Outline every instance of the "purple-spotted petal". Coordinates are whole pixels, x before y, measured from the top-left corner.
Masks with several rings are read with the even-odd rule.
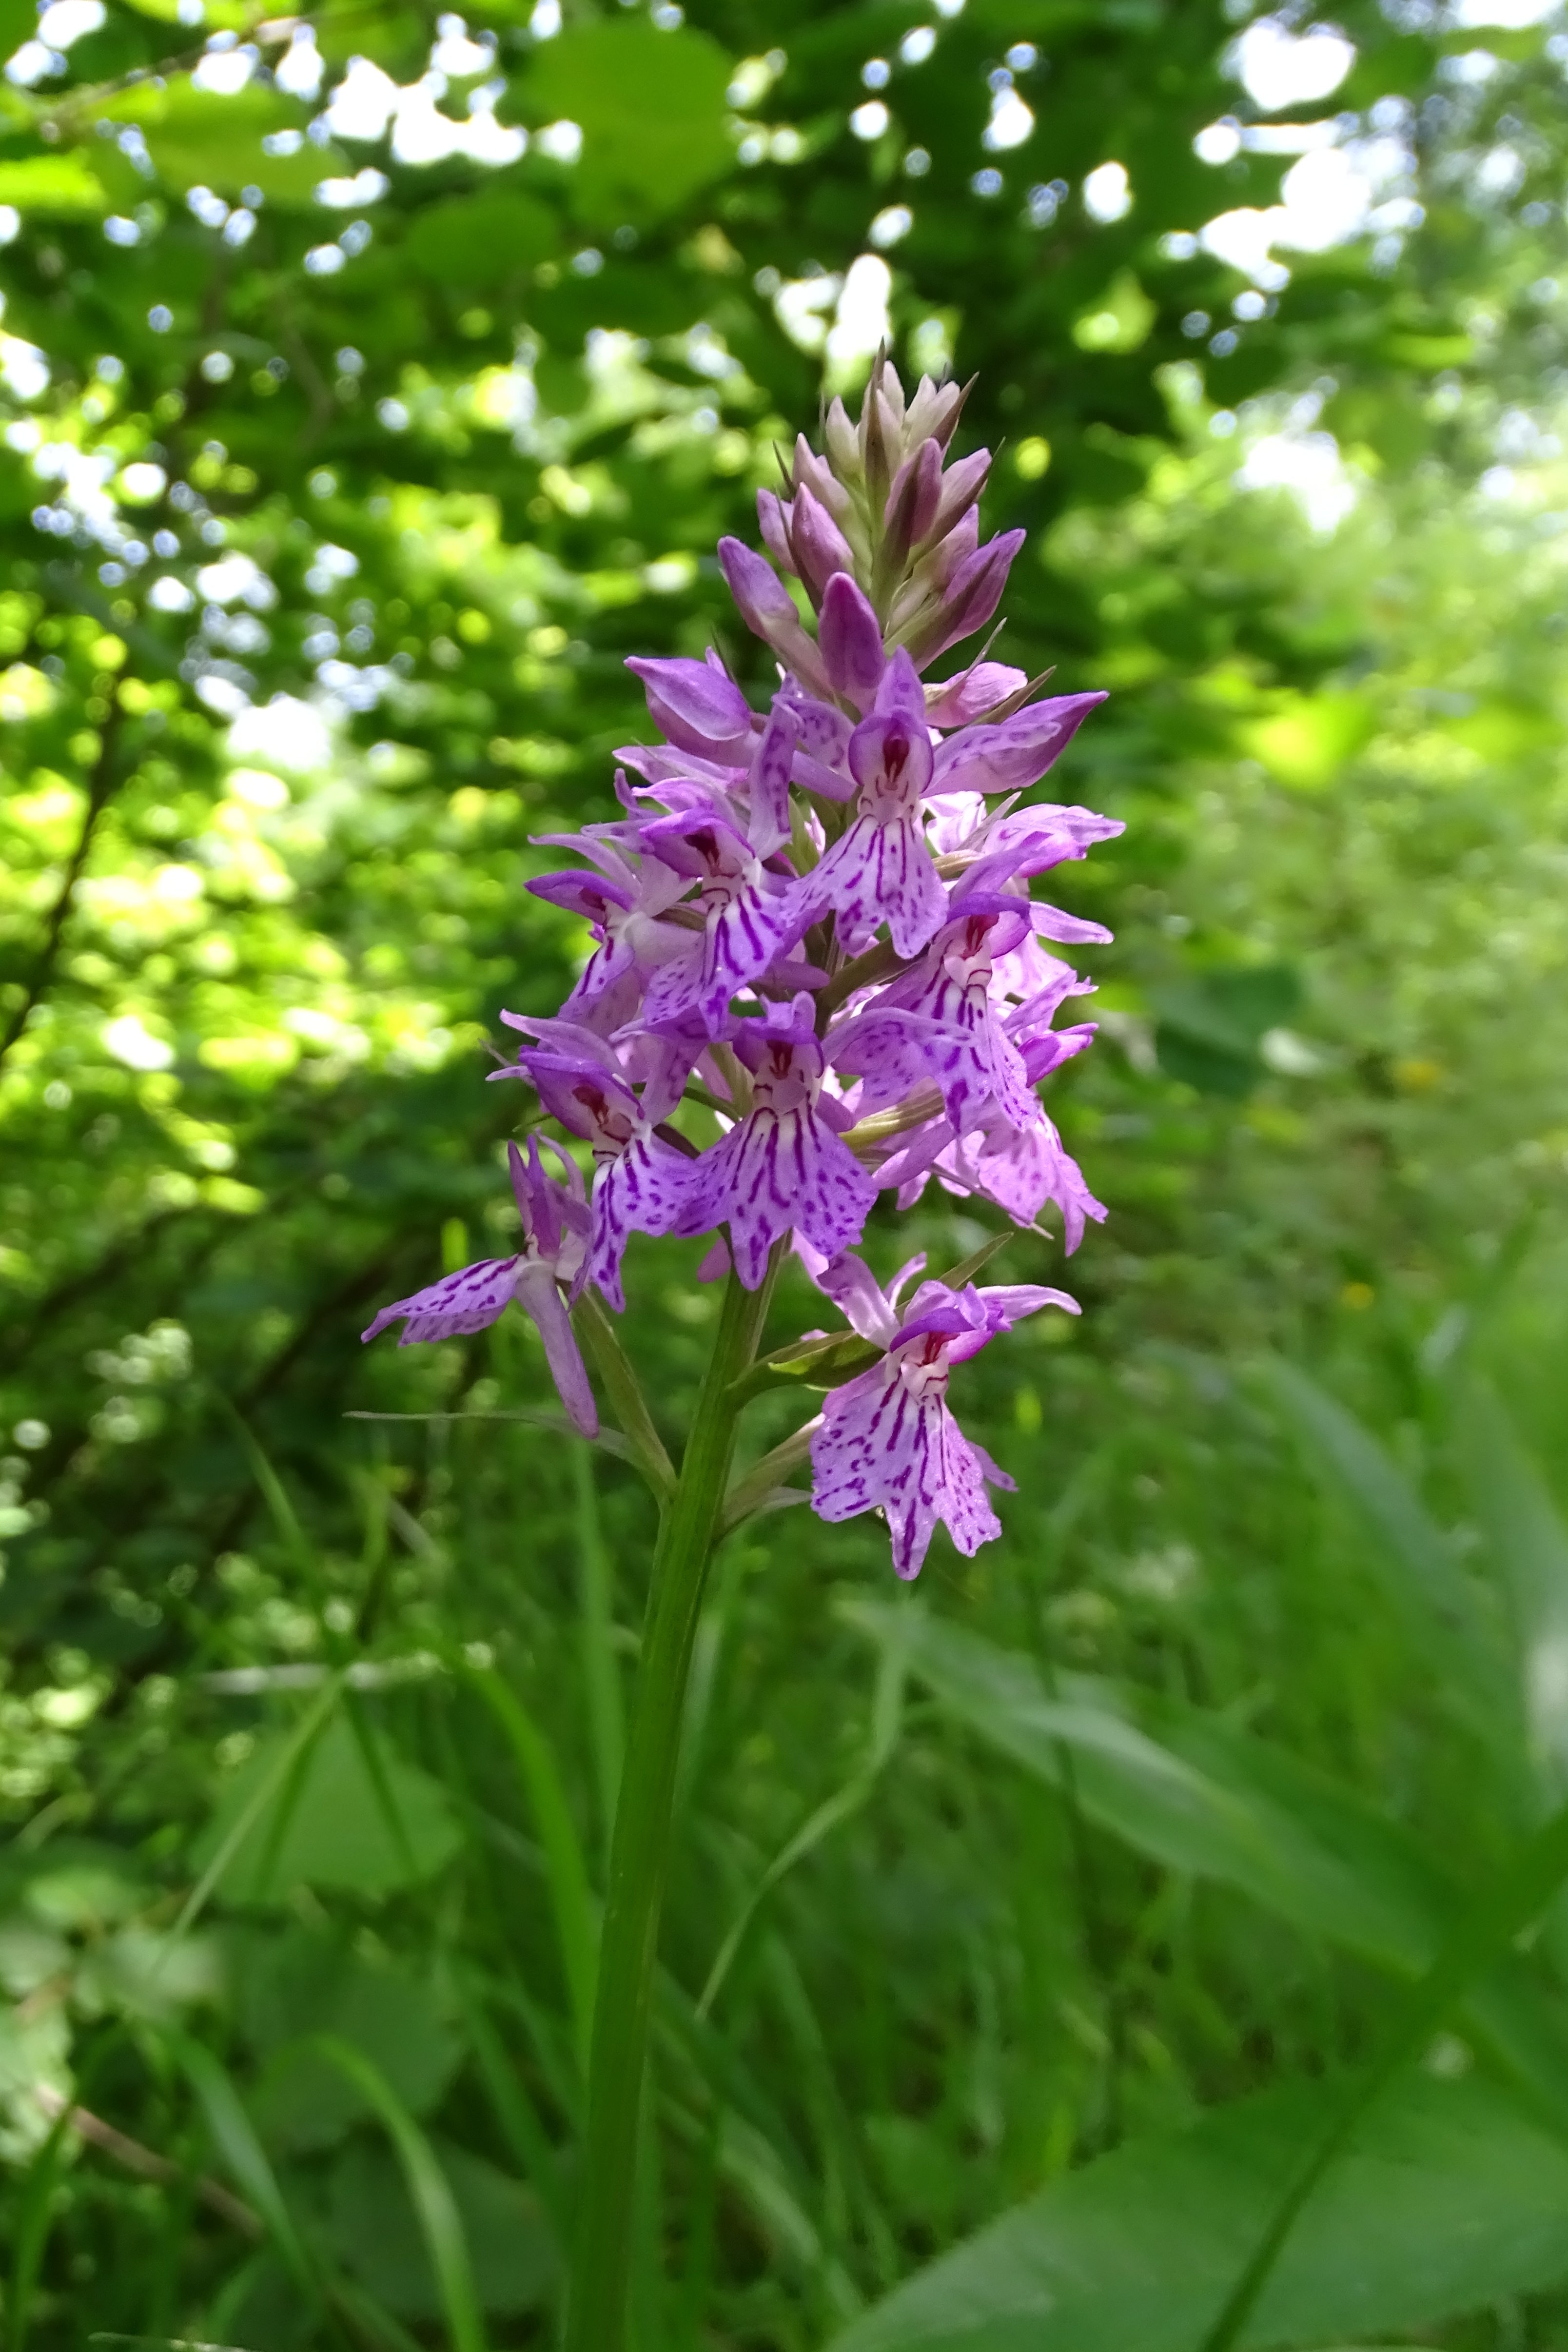
[[[675,1230],[687,1206],[692,1172],[697,1164],[649,1132],[637,1137],[616,1156],[596,1169],[592,1199],[593,1229],[589,1255],[589,1276],[617,1313],[626,1309],[620,1268],[628,1238],[635,1230],[658,1237]]]
[[[592,1389],[566,1307],[552,1270],[542,1263],[522,1265],[515,1285],[518,1302],[538,1329],[552,1377],[569,1418],[583,1435],[591,1438],[598,1434],[598,1418]]]
[[[888,1519],[895,1571],[907,1581],[919,1574],[939,1518],[947,1525],[957,1548],[967,1556],[1002,1531],[984,1492],[988,1460],[969,1444],[939,1389],[921,1393],[891,1356],[856,1380],[827,1394],[820,1427],[812,1441],[813,1508],[825,1521],[841,1521],[879,1507]]]
[[[846,943],[855,951],[885,919],[897,954],[914,956],[937,934],[947,916],[947,898],[927,846],[919,817],[899,817],[890,822],[858,816],[803,884],[802,897],[808,921],[831,907],[838,915]]]
[[[834,1257],[859,1238],[877,1189],[860,1164],[813,1107],[779,1112],[768,1108],[753,1109],[695,1163],[695,1174],[680,1231],[697,1234],[727,1224],[736,1268],[744,1286],[754,1290],[762,1281],[772,1245],[784,1233],[799,1232],[825,1256]]]
[[[501,1260],[479,1262],[455,1272],[410,1297],[382,1308],[361,1337],[367,1343],[399,1318],[405,1321],[399,1346],[474,1334],[497,1321],[514,1295],[520,1256]]]

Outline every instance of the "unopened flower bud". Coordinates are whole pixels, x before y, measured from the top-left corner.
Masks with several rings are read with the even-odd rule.
[[[829,581],[836,573],[854,573],[853,554],[841,530],[808,487],[801,485],[793,502],[790,534],[798,571],[815,604],[819,605]]]
[[[774,649],[784,662],[813,691],[831,690],[819,650],[802,625],[791,597],[766,561],[738,540],[727,536],[719,541],[718,554],[731,596],[750,628]]]
[[[839,482],[847,486],[859,483],[864,478],[864,466],[858,435],[841,399],[836,396],[828,407],[825,425],[825,435],[831,468]]]
[[[795,574],[796,568],[790,533],[792,509],[790,502],[781,500],[776,493],[763,488],[757,493],[757,511],[761,533],[775,562],[787,573]]]
[[[892,478],[903,457],[901,415],[896,415],[874,376],[864,403],[861,427],[864,443],[866,488],[874,510],[885,500]]]
[[[940,495],[929,533],[933,540],[940,540],[952,529],[963,512],[977,502],[990,470],[992,460],[990,451],[982,449],[951,466],[942,477]]]
[[[833,688],[864,708],[869,706],[887,666],[880,625],[866,596],[847,572],[839,572],[829,580],[821,605],[818,642],[821,663]]]
[[[1021,530],[998,535],[969,559],[951,581],[936,614],[905,640],[916,663],[922,666],[991,619],[1000,600],[1012,562],[1026,536]]]
[[[794,488],[808,488],[826,509],[842,524],[853,503],[849,492],[836,478],[830,467],[812,450],[803,434],[796,440],[792,477]]]
[[[650,715],[672,744],[695,755],[722,761],[750,758],[752,730],[750,708],[714,655],[706,659],[628,657],[626,667],[644,682]]]
[[[901,437],[905,418],[905,402],[901,382],[894,366],[884,355],[874,372],[872,381],[873,389],[880,394],[892,418],[898,436]]]
[[[902,576],[912,547],[928,536],[935,518],[942,489],[941,451],[934,441],[927,438],[901,466],[894,478],[884,510],[884,536],[878,552],[876,583],[879,598]]]
[[[929,377],[923,377],[908,409],[905,424],[906,445],[911,446],[919,437],[934,437],[944,451],[952,441],[970,388],[947,382],[936,386]]]
[[[979,544],[978,511],[971,506],[952,530],[920,559],[894,599],[888,623],[889,637],[909,641],[912,625],[927,610],[934,612],[946,587],[974,553]]]

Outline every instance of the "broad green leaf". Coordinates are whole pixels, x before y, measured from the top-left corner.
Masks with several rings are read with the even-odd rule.
[[[331,2146],[364,2111],[353,2081],[326,2063],[310,2036],[324,2034],[353,2043],[376,2067],[411,2113],[424,2114],[441,2097],[460,2058],[460,2046],[443,2001],[428,1978],[350,1950],[330,1936],[293,1932],[279,1937],[267,1934],[241,1945],[237,1969],[240,2019],[245,2036],[262,2062],[262,2079],[252,2104],[258,2129],[273,2147],[303,2150]]]
[[[1186,2131],[1131,2144],[1070,2174],[910,2280],[833,2340],[832,2352],[1195,2352],[1307,2145],[1333,2122],[1341,2086],[1289,2085],[1205,2116]],[[1568,2278],[1568,2152],[1501,2093],[1476,2080],[1443,2084],[1417,2076],[1390,2092],[1364,2122],[1355,2145],[1311,2197],[1241,2340],[1249,2347],[1319,2347],[1427,2324]]]
[[[1201,971],[1151,992],[1152,1007],[1157,1016],[1156,1045],[1161,1065],[1169,1074],[1206,1093],[1239,1098],[1264,1076],[1258,1047],[1266,1032],[1290,1018],[1300,1000],[1300,978],[1291,966],[1279,964],[1222,968]]]
[[[437,2320],[442,2313],[440,2287],[401,2171],[384,2147],[356,2137],[340,2155],[329,2181],[321,2231],[331,2252],[397,2316],[418,2321]],[[552,2287],[556,2260],[553,2238],[533,2193],[485,2160],[435,2138],[430,2147],[447,2182],[467,2241],[479,2302],[489,2312],[510,2315],[536,2307]]]
[[[1333,1932],[1386,1962],[1417,1966],[1427,1954],[1442,1906],[1431,1878],[1395,1832],[1348,1794],[1263,1750],[1275,1792],[1247,1765],[1260,1747],[1194,1711],[1163,1710],[1164,1726],[1181,1725],[1188,1752],[1142,1728],[1131,1714],[1127,1696],[1087,1677],[1064,1678],[1062,1696],[1052,1696],[1033,1661],[918,1610],[856,1600],[844,1606],[847,1619],[881,1641],[903,1641],[910,1670],[983,1738],[1052,1785],[1059,1785],[1070,1753],[1076,1795],[1088,1813],[1167,1867],[1241,1886],[1311,1932]]]
[[[1337,2170],[1393,2085],[1414,2066],[1466,1990],[1513,1944],[1555,1898],[1568,1872],[1568,1806],[1558,1809],[1468,1903],[1426,1972],[1397,2006],[1371,2062],[1362,2072],[1326,2129],[1310,2137],[1201,2347],[1201,2352],[1232,2352],[1242,2339],[1314,2194]]]
[[[629,212],[649,216],[674,211],[697,190],[729,170],[734,152],[726,126],[726,92],[732,68],[722,50],[705,34],[685,27],[663,31],[641,16],[577,25],[538,50],[524,84],[533,119],[574,121],[584,131],[584,148],[571,182],[574,201],[586,216],[615,222]]]
[[[1166,1867],[1235,1886],[1311,1938],[1324,1937],[1401,1974],[1414,1975],[1429,1964],[1460,1905],[1460,1889],[1412,1838],[1344,1787],[1214,1715],[1169,1701],[1142,1701],[1134,1721],[1131,1694],[1087,1677],[1063,1677],[1063,1696],[1052,1696],[1032,1658],[994,1645],[913,1605],[896,1607],[855,1599],[842,1612],[879,1642],[902,1643],[910,1670],[981,1737],[1052,1786],[1060,1786],[1069,1755],[1075,1799],[1089,1816]],[[1468,1992],[1468,2017],[1495,2052],[1568,2119],[1568,2029],[1522,1963],[1507,1959]]]
[[[242,1766],[192,1852],[198,1870],[216,1857],[271,1776],[277,1780],[237,1840],[218,1892],[229,1903],[279,1906],[300,1884],[378,1895],[432,1874],[452,1857],[460,1843],[460,1833],[443,1790],[427,1774],[401,1761],[378,1736],[374,1742],[382,1772],[373,1775],[361,1743],[340,1718],[321,1732],[295,1772],[276,1775],[277,1759],[286,1742],[270,1740]]]
[[[25,215],[62,217],[93,216],[107,212],[110,203],[102,182],[93,172],[85,157],[73,152],[0,160],[0,204],[9,205]]]

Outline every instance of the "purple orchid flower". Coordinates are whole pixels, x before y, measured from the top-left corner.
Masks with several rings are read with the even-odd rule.
[[[1028,682],[1025,671],[1005,665],[978,660],[952,678],[937,686],[928,682],[925,688],[928,719],[934,727],[950,728],[970,725],[983,719],[1005,700],[1022,690]]]
[[[563,1004],[563,1014],[608,1034],[633,1015],[653,973],[667,962],[697,961],[700,951],[693,933],[662,919],[690,887],[688,878],[662,862],[627,856],[614,841],[587,833],[550,838],[584,852],[603,871],[570,868],[529,881],[528,891],[581,918],[589,925],[596,945]],[[630,832],[634,848],[641,844],[634,828],[616,827],[617,835]]]
[[[797,1232],[824,1257],[835,1257],[859,1236],[879,1188],[839,1136],[852,1116],[822,1088],[826,1062],[813,1028],[812,999],[803,992],[788,1006],[770,1005],[760,1020],[735,1022],[729,1032],[737,1056],[752,1074],[751,1102],[721,1141],[703,1153],[695,1164],[677,1233],[693,1236],[726,1224],[735,1268],[747,1289],[760,1286],[773,1243],[786,1232]]]
[[[683,1063],[678,1049],[667,1046],[658,1054],[640,1101],[611,1047],[594,1033],[560,1020],[545,1022],[502,1013],[509,1024],[545,1036],[542,1047],[520,1051],[517,1066],[491,1074],[498,1077],[525,1075],[532,1081],[548,1113],[591,1145],[595,1163],[586,1274],[618,1313],[626,1308],[620,1269],[627,1240],[634,1230],[657,1236],[671,1233],[685,1209],[694,1163],[654,1130],[679,1099],[694,1052]]]
[[[725,537],[719,541],[718,557],[732,597],[748,626],[768,644],[812,692],[828,692],[830,684],[816,645],[803,627],[789,593],[765,560],[733,538]]]
[[[769,872],[733,822],[717,812],[669,815],[647,824],[642,837],[646,848],[677,873],[701,885],[696,906],[704,922],[697,957],[666,964],[654,975],[647,991],[645,1018],[651,1026],[679,1025],[694,1019],[715,1035],[733,993],[769,971],[800,939],[809,920],[800,907],[800,886],[794,877]]]
[[[883,1294],[860,1261],[842,1256],[816,1277],[857,1330],[886,1350],[879,1363],[828,1395],[811,1448],[814,1511],[833,1523],[879,1508],[889,1522],[895,1571],[905,1580],[919,1575],[938,1520],[946,1525],[958,1549],[968,1557],[1002,1532],[985,1486],[1014,1490],[1015,1481],[961,1430],[946,1402],[950,1370],[1016,1323],[1049,1305],[1079,1312],[1068,1295],[1037,1285],[955,1291],[938,1280],[923,1282],[900,1314],[898,1300],[907,1281],[924,1267],[924,1255],[911,1259]]]
[[[903,1139],[877,1169],[878,1188],[894,1190],[900,1212],[906,1212],[919,1201],[932,1175],[950,1194],[989,1200],[1022,1229],[1035,1228],[1047,1203],[1055,1205],[1063,1218],[1063,1247],[1069,1255],[1079,1247],[1088,1221],[1102,1222],[1108,1213],[1091,1192],[1050,1118],[1037,1104],[1030,1125],[1019,1129],[994,1112],[961,1137],[944,1117],[934,1119]],[[1091,1043],[1092,1026],[1050,1034],[1060,1061]],[[1032,1076],[1037,1066],[1026,1054]]]
[[[830,685],[864,712],[871,706],[889,662],[879,623],[870,603],[847,570],[838,570],[827,580],[820,605],[818,652]]]
[[[574,1299],[582,1284],[590,1223],[580,1171],[558,1145],[546,1141],[565,1173],[564,1187],[545,1175],[536,1139],[531,1138],[526,1160],[515,1143],[509,1143],[510,1171],[524,1237],[523,1250],[507,1260],[479,1262],[453,1273],[410,1297],[382,1308],[361,1337],[367,1343],[399,1318],[405,1321],[399,1346],[472,1334],[493,1324],[514,1298],[536,1326],[560,1399],[574,1426],[586,1437],[597,1435],[598,1421],[593,1392],[562,1293],[564,1286]]]
[[[1063,751],[1089,712],[1106,698],[1102,692],[1053,698],[1028,705],[1000,722],[968,726],[945,740],[937,755],[931,790],[935,794],[952,790],[1015,793],[1039,781]]]
[[[830,1034],[827,1049],[836,1068],[863,1074],[858,1108],[866,1115],[889,1107],[924,1084],[937,1087],[954,1131],[963,1132],[993,1102],[1016,1127],[1029,1125],[1036,1106],[1022,1055],[992,994],[994,958],[1014,949],[1030,928],[1028,902],[989,897],[972,899],[953,920],[943,925],[918,964],[881,992],[868,1009],[853,1014]]]
[[[889,1513],[900,1573],[913,1573],[941,1516],[968,1549],[996,1528],[984,1490],[1002,1476],[959,1433],[944,1403],[949,1367],[1056,1292],[959,1292],[927,1283],[902,1313],[849,1254],[880,1192],[907,1207],[931,1183],[1032,1226],[1054,1202],[1070,1250],[1102,1211],[1039,1101],[1042,1082],[1090,1042],[1092,1024],[1056,1025],[1065,1003],[1086,988],[1064,953],[1108,936],[1098,924],[1031,897],[1036,878],[1121,829],[1090,810],[1028,800],[1102,696],[1088,692],[1029,700],[1026,672],[979,653],[942,683],[922,684],[925,668],[991,616],[1023,534],[982,539],[978,506],[992,464],[987,451],[952,457],[963,392],[923,381],[910,400],[879,359],[857,422],[831,402],[820,455],[798,440],[782,488],[757,500],[766,554],[724,539],[719,562],[741,616],[780,662],[778,687],[755,709],[718,655],[631,659],[661,740],[618,751],[614,816],[545,839],[570,862],[527,887],[589,927],[593,949],[556,1016],[503,1015],[526,1039],[503,1076],[528,1079],[548,1118],[591,1150],[592,1178],[546,1183],[534,1142],[516,1163],[526,1244],[513,1260],[485,1261],[385,1311],[410,1339],[484,1327],[516,1296],[539,1325],[569,1412],[592,1413],[563,1297],[590,1280],[619,1311],[629,1234],[718,1236],[703,1265],[756,1289],[786,1235],[884,1350],[877,1370],[833,1396],[816,1440],[818,1507],[829,1517],[876,1504]],[[721,1139],[700,1152],[670,1121],[686,1096],[722,1118]],[[831,1019],[814,1019],[813,992],[830,988]]]
[[[830,908],[837,914],[843,943],[851,955],[867,944],[881,920],[887,919],[894,950],[900,956],[915,956],[942,926],[948,900],[925,839],[923,798],[932,781],[933,755],[921,684],[909,656],[900,651],[885,667],[873,710],[849,736],[846,757],[858,789],[856,818],[805,879],[801,896],[810,921]]]

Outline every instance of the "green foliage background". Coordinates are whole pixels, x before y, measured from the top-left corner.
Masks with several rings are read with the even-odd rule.
[[[793,1513],[752,1523],[719,1561],[683,1762],[636,2312],[637,2346],[1195,2351],[1309,2142],[1467,1899],[1568,1790],[1563,576],[1563,34],[1482,8],[1355,0],[1336,17],[1357,60],[1331,99],[1342,138],[1408,148],[1403,214],[1314,254],[1260,301],[1194,234],[1217,213],[1277,202],[1289,142],[1194,138],[1257,112],[1231,48],[1250,11],[1206,0],[419,7],[331,0],[310,13],[325,98],[353,60],[367,114],[310,130],[303,38],[245,1],[114,0],[67,58],[0,97],[0,2210],[6,2342],[522,2347],[548,2342],[572,2194],[584,2003],[648,1549],[647,1506],[629,1470],[528,1416],[549,1413],[540,1354],[519,1321],[465,1346],[361,1355],[357,1333],[381,1301],[506,1245],[502,1148],[515,1106],[485,1092],[501,1005],[550,1008],[582,950],[573,926],[523,892],[538,835],[605,812],[616,744],[646,727],[628,653],[718,641],[752,688],[766,677],[710,554],[868,355],[846,326],[879,248],[905,371],[976,373],[964,436],[999,449],[991,527],[1025,523],[1003,651],[1113,698],[1073,748],[1063,794],[1113,811],[1128,833],[1065,886],[1108,922],[1097,1050],[1058,1081],[1052,1108],[1110,1213],[1065,1276],[1086,1310],[1025,1328],[965,1375],[963,1416],[1016,1477],[1005,1541],[970,1565],[935,1552],[911,1607],[891,1591],[884,1541]],[[1568,2342],[1568,1946],[1561,1913],[1470,1983],[1423,2068],[1404,2074],[1302,2217],[1247,2339],[1311,2347],[1375,2336],[1515,2351]],[[674,1442],[702,1366],[699,1250],[634,1248],[627,1342]],[[479,89],[479,161],[417,161],[384,135],[442,42],[452,125]],[[1354,499],[1316,528],[1253,450],[1282,438]],[[870,1245],[959,1255],[978,1221],[935,1199]],[[1022,142],[983,147],[997,84],[1011,72],[1035,117]],[[1013,1243],[1010,1279],[1063,1279],[1045,1234]],[[1122,163],[1132,203],[1097,219],[1086,175]],[[755,1410],[755,1452],[786,1433],[785,1407]],[[5,47],[32,35],[26,0],[5,0]]]

